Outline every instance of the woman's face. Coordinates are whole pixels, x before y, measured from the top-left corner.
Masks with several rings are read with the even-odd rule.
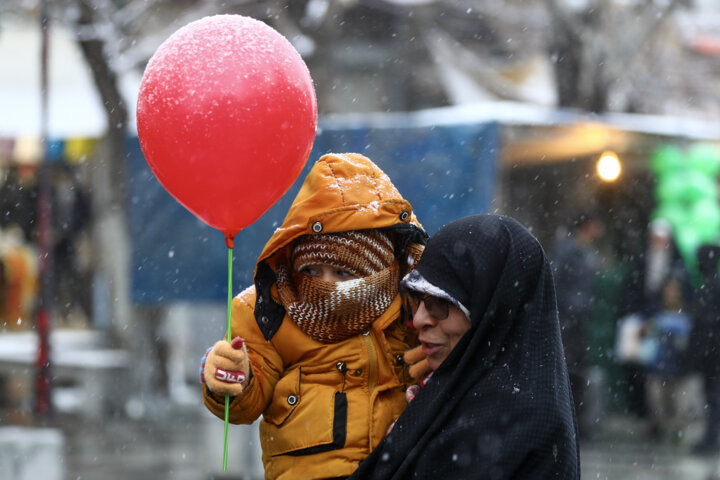
[[[420,301],[413,315],[413,324],[417,330],[422,349],[428,360],[430,368],[435,371],[449,354],[466,332],[470,329],[471,323],[461,310],[449,303],[435,297],[430,297],[429,299]],[[447,303],[447,317],[443,318],[445,310],[434,308],[438,301]],[[430,311],[426,307],[426,301],[431,304]]]

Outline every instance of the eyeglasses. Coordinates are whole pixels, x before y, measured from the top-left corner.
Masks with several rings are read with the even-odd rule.
[[[441,298],[427,294],[423,294],[419,292],[409,290],[407,291],[411,310],[413,316],[415,315],[421,303],[424,303],[425,309],[432,318],[438,321],[448,318],[450,302]]]

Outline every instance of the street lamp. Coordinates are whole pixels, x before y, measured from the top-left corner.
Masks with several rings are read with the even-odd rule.
[[[621,165],[617,155],[611,151],[604,151],[598,160],[596,166],[598,174],[603,181],[610,182],[614,181],[619,177],[621,170]]]

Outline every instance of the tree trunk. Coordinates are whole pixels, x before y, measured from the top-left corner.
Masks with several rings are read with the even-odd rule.
[[[556,81],[558,108],[579,108],[582,103],[581,81],[583,62],[583,39],[573,25],[574,18],[571,13],[566,11],[554,0],[544,0],[550,19],[551,32],[549,42],[549,54],[554,66]]]
[[[108,128],[101,141],[99,154],[92,166],[93,241],[97,259],[94,286],[94,320],[102,327],[108,327],[112,340],[119,340],[122,346],[132,345],[132,310],[129,297],[129,237],[125,205],[125,173],[124,163],[126,155],[125,144],[128,113],[119,90],[117,77],[105,57],[103,42],[95,38],[79,38],[79,44],[91,70],[107,116]],[[80,14],[78,22],[80,27],[91,28],[95,21],[93,7],[85,2],[79,2]]]
[[[558,107],[563,108],[578,108],[582,102],[580,88],[580,82],[583,50],[582,39],[575,36],[572,31],[560,22],[556,22],[550,46],[550,55],[554,62],[553,62],[556,79]]]

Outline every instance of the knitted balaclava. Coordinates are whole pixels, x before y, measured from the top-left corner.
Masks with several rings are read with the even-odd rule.
[[[277,272],[277,283],[279,296],[290,317],[308,336],[322,343],[335,343],[360,333],[386,310],[397,294],[399,281],[398,264],[395,260],[393,243],[386,233],[375,230],[360,230],[332,234],[304,235],[296,240],[289,257],[289,266],[279,265]],[[304,267],[313,264],[323,264],[346,270],[359,278],[342,282],[328,282],[300,272]]]

